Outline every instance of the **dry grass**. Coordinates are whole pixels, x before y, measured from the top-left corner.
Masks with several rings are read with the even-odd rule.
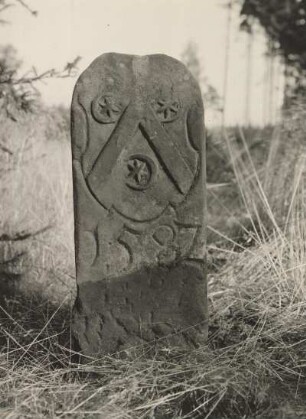
[[[0,367],[0,417],[9,418],[86,418],[126,419],[233,418],[306,418],[306,287],[305,283],[306,255],[305,185],[303,136],[305,132],[295,121],[294,128],[289,124],[274,134],[270,153],[260,167],[255,167],[242,133],[243,150],[229,137],[227,141],[247,224],[234,214],[224,213],[224,217],[232,216],[245,234],[245,240],[238,242],[219,231],[215,233],[222,237],[222,245],[210,244],[213,258],[223,257],[223,265],[209,274],[210,331],[207,345],[189,352],[176,348],[159,348],[152,343],[117,355],[79,365],[76,355],[70,349],[70,313],[73,296],[73,265],[70,164],[68,144],[47,141],[46,136],[42,139],[42,149],[48,151],[45,161],[36,159],[37,167],[30,176],[21,164],[15,187],[24,202],[24,211],[17,211],[14,215],[16,224],[36,222],[35,229],[51,223],[55,227],[30,241],[26,246],[39,267],[34,266],[21,280],[26,284],[36,282],[27,279],[32,276],[42,284],[56,284],[47,286],[41,294],[41,286],[26,295],[22,286],[20,296],[11,296],[2,307],[0,341],[1,346]],[[288,155],[287,134],[294,132],[295,152]]]
[[[60,301],[62,293],[75,292],[73,244],[73,215],[70,144],[67,131],[63,130],[61,117],[54,112],[52,119],[48,113],[43,113],[22,118],[18,124],[8,120],[1,120],[0,143],[0,180],[4,198],[0,202],[0,236],[11,238],[8,242],[0,241],[0,259],[4,253],[4,260],[8,260],[4,272],[10,274],[4,279],[14,287],[17,286],[25,291],[30,289],[38,291],[46,297]],[[21,240],[15,240],[19,235]]]

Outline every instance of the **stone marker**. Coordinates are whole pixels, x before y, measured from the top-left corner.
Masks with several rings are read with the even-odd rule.
[[[202,98],[198,85],[184,65],[174,59],[164,55],[137,56],[109,53],[98,57],[83,73],[76,84],[72,104],[72,138],[76,260],[78,293],[74,309],[73,330],[78,349],[88,355],[106,354],[157,340],[164,344],[194,346],[205,338],[207,331],[206,279],[204,269],[205,221],[205,151]]]

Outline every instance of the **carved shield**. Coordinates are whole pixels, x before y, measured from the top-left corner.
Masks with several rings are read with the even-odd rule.
[[[86,122],[86,129],[79,130],[81,150],[80,158],[86,183],[93,196],[106,210],[111,208],[131,221],[142,222],[153,220],[161,216],[169,205],[175,207],[184,200],[191,189],[198,172],[199,158],[198,149],[200,138],[192,124],[192,115],[195,105],[194,85],[190,74],[175,60],[170,58],[166,68],[160,68],[160,61],[155,56],[133,57],[124,55],[113,65],[111,56],[105,55],[104,60],[104,71],[100,78],[97,73],[101,67],[101,59],[99,67],[93,64],[80,79],[75,94],[81,116]],[[180,82],[174,85],[168,83],[169,65]],[[90,72],[95,73],[95,78],[90,77]]]

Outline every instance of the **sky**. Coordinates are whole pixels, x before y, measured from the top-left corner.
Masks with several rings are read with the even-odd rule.
[[[76,57],[81,56],[78,67],[81,72],[100,54],[111,51],[138,55],[159,53],[163,53],[180,59],[184,50],[190,41],[197,45],[203,73],[211,85],[216,88],[221,97],[224,93],[225,61],[226,50],[228,9],[224,6],[225,0],[27,0],[27,4],[34,10],[39,11],[36,18],[19,5],[8,10],[4,16],[11,24],[0,26],[0,45],[11,44],[17,49],[26,69],[34,66],[39,73],[51,68],[61,69]],[[246,109],[247,61],[246,56],[248,36],[239,30],[239,12],[236,8],[232,14],[230,37],[229,70],[226,97],[225,120],[226,124],[243,124],[246,120]],[[251,56],[252,68],[250,95],[250,118],[252,123],[261,125],[267,120],[267,71],[265,58],[266,44],[262,31],[257,30],[254,39]],[[37,86],[41,92],[43,100],[48,104],[62,104],[69,106],[76,78],[48,80]],[[282,89],[281,64],[275,63],[277,78],[273,89],[274,95],[273,116],[276,112],[282,100]],[[220,123],[220,114],[208,109],[206,115],[207,126]]]

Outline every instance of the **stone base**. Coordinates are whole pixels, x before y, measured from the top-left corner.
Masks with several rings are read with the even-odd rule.
[[[202,263],[191,261],[185,261],[171,266],[161,266],[149,268],[120,277],[94,282],[87,282],[78,286],[78,296],[74,308],[73,331],[77,349],[85,355],[93,356],[109,354],[140,345],[158,343],[167,346],[172,345],[194,347],[206,340],[207,332],[206,281]]]

